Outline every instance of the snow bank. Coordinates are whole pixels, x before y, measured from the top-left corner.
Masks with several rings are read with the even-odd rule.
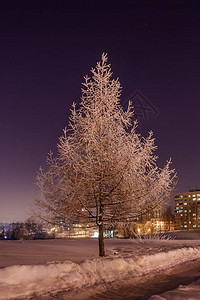
[[[180,285],[178,288],[171,291],[166,292],[161,295],[155,295],[149,298],[149,300],[172,300],[170,299],[177,300],[185,300],[183,299],[189,300],[187,299],[194,300],[199,300],[200,298],[200,280],[198,280],[188,285],[182,286],[184,285]]]
[[[122,278],[128,275],[135,276],[140,276],[151,272],[155,272],[169,268],[180,263],[200,258],[200,246],[196,247],[186,247],[165,252],[157,253],[153,255],[145,255],[140,257],[130,256],[126,257],[112,256],[90,260],[86,260],[78,263],[67,261],[62,263],[58,262],[54,262],[43,265],[33,265],[11,266],[0,269],[0,299],[13,299],[21,297],[26,297],[36,293],[41,294],[48,292],[55,292],[64,289],[71,290],[75,290],[90,286],[107,282],[111,282],[117,279]]]

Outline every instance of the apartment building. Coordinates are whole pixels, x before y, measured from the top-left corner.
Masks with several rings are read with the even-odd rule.
[[[174,226],[175,230],[183,230],[200,229],[200,192],[199,188],[194,190],[189,190],[189,192],[183,193],[176,193],[174,197],[175,213],[175,222]]]

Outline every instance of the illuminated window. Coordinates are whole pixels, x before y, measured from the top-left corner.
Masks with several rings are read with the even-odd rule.
[[[186,201],[184,204],[185,205],[187,205]]]
[[[196,216],[195,212],[194,214],[193,212],[193,216]]]
[[[184,225],[185,229],[187,226],[188,225]]]
[[[181,198],[183,198],[183,195],[178,196]]]
[[[197,200],[195,199],[197,198],[193,198],[193,201]]]
[[[194,195],[193,193],[193,197],[196,197],[195,193]]]
[[[196,227],[196,225],[193,225],[193,227]]]
[[[184,212],[187,212],[187,210],[184,210]]]
[[[188,197],[191,197],[191,195],[188,195]]]
[[[180,216],[183,216],[183,214],[180,214]]]

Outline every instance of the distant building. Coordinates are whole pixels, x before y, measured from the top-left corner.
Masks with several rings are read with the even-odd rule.
[[[174,221],[172,217],[173,216],[166,217],[168,216],[162,216],[162,215],[161,211],[157,210],[158,211],[152,211],[152,213],[145,215],[139,220],[138,220],[131,222],[124,223],[120,223],[116,226],[114,236],[121,237],[133,237],[136,235],[158,234],[167,232],[172,231],[174,231]]]
[[[155,234],[168,232],[174,230],[174,221],[172,212],[170,207],[166,208],[161,207],[159,208],[154,209],[145,215],[143,215],[141,221],[142,221],[137,230],[139,235],[140,234]]]
[[[200,229],[200,192],[199,188],[194,190],[189,190],[189,192],[183,193],[176,193],[174,197],[175,203],[175,222],[174,227],[175,225],[175,230],[183,230]]]

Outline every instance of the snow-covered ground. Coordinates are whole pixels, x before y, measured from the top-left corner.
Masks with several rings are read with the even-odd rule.
[[[190,300],[199,300],[200,298],[200,280],[198,280],[188,285],[181,285],[176,289],[169,291],[166,292],[160,295],[155,295],[149,298],[149,300],[185,300],[183,299]]]
[[[23,297],[27,298],[32,295],[44,295],[49,292],[55,293],[61,290],[77,291],[85,288],[113,282],[128,277],[139,277],[154,272],[160,272],[181,263],[200,259],[200,240],[144,240],[140,241],[134,240],[112,239],[106,240],[106,252],[107,256],[103,258],[98,257],[97,239],[69,239],[67,240],[24,241],[0,241],[0,299],[13,299]],[[174,299],[169,297],[164,299]]]

